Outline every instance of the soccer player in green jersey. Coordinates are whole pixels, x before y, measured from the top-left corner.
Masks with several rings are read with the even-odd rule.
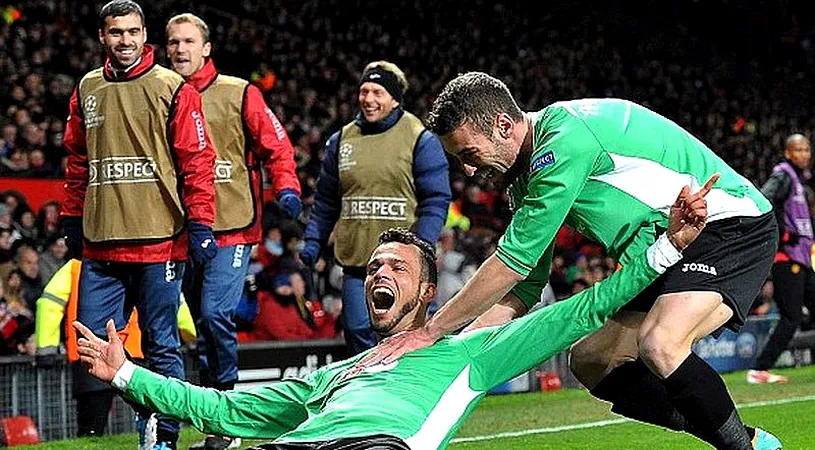
[[[449,82],[435,101],[429,116],[429,128],[439,135],[447,151],[460,159],[468,174],[500,175],[508,186],[515,213],[494,254],[485,261],[471,280],[422,328],[388,339],[361,361],[359,366],[392,361],[406,353],[426,346],[480,316],[469,328],[503,323],[526,312],[538,299],[548,279],[554,238],[563,222],[603,245],[624,267],[665,229],[674,192],[686,183],[695,188],[715,172],[722,176],[709,196],[709,226],[685,253],[683,259],[597,332],[572,348],[571,369],[594,395],[613,404],[612,410],[627,417],[690,433],[720,449],[751,449],[766,437],[743,425],[721,377],[690,349],[695,341],[724,327],[739,329],[770,270],[778,238],[770,202],[759,191],[696,138],[671,121],[633,102],[615,99],[588,99],[557,102],[535,113],[523,113],[503,82],[484,73],[470,72]]]
[[[217,391],[166,378],[127,362],[112,321],[109,325],[109,343],[96,337],[81,324],[74,324],[84,337],[78,341],[79,354],[92,375],[121,389],[128,400],[191,423],[202,431],[219,435],[274,439],[273,443],[260,446],[267,450],[362,450],[430,450],[444,448],[462,422],[488,390],[551,357],[594,330],[682,256],[679,251],[695,239],[704,225],[707,214],[706,196],[716,177],[693,196],[685,186],[672,209],[669,230],[608,279],[577,295],[499,327],[483,328],[443,339],[429,347],[388,364],[377,365],[360,372],[353,370],[359,357],[328,365],[301,379],[289,379],[248,391]],[[373,327],[382,337],[424,326],[426,308],[435,295],[436,269],[433,247],[405,229],[394,229],[384,232],[366,267],[365,295]]]

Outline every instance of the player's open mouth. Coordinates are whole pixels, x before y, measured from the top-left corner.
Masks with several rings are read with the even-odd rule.
[[[390,288],[382,286],[374,288],[372,298],[374,313],[379,314],[384,314],[392,307],[395,301],[395,295]]]

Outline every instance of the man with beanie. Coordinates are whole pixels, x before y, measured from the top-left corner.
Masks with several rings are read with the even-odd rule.
[[[283,126],[265,103],[260,91],[246,80],[219,74],[210,55],[209,28],[202,18],[186,13],[172,17],[166,26],[167,52],[173,70],[180,75],[201,94],[205,118],[216,150],[215,179],[216,217],[213,227],[218,248],[216,257],[201,264],[192,264],[185,279],[184,292],[197,313],[198,341],[197,349],[201,370],[201,385],[222,390],[231,390],[238,378],[237,330],[233,315],[242,294],[252,245],[259,243],[262,237],[261,219],[263,203],[261,165],[266,167],[280,206],[292,219],[297,219],[302,209],[293,148]],[[219,449],[239,447],[241,440],[222,436],[208,436],[204,442],[191,448]]]
[[[808,170],[812,153],[809,140],[801,134],[793,134],[786,139],[784,153],[785,160],[774,167],[772,174],[762,188],[762,192],[772,202],[778,223],[781,241],[771,271],[774,288],[774,299],[779,309],[780,319],[762,352],[757,359],[753,368],[747,372],[747,382],[752,384],[773,383],[783,383],[788,381],[786,377],[768,372],[785,349],[803,320],[804,299],[812,301],[813,275],[811,257],[811,250],[813,242],[813,228],[804,187],[808,177]]]
[[[403,109],[402,103],[408,84],[404,74],[394,63],[379,61],[367,64],[360,80],[358,100],[360,110],[355,119],[329,138],[318,182],[312,215],[305,232],[305,248],[299,257],[308,265],[314,265],[336,224],[335,257],[344,270],[343,289],[343,326],[349,351],[352,356],[376,345],[376,335],[371,328],[364,296],[363,284],[368,257],[376,246],[378,234],[390,227],[409,227],[423,240],[435,245],[445,220],[451,195],[450,191],[447,160],[438,137],[426,129],[419,119]]]
[[[181,355],[177,316],[183,271],[188,256],[198,265],[216,257],[217,247],[212,229],[215,216],[214,174],[215,153],[207,133],[200,94],[179,75],[154,63],[154,47],[145,44],[146,30],[142,8],[131,0],[113,0],[102,7],[99,16],[99,38],[108,55],[105,64],[82,77],[71,98],[64,140],[68,155],[66,174],[66,199],[62,207],[63,224],[71,257],[82,258],[77,317],[95,333],[105,335],[105,322],[112,320],[117,330],[124,330],[134,306],[139,310],[139,326],[143,332],[143,350],[150,368],[168,377],[183,379],[185,374]],[[175,449],[180,427],[177,420],[159,414],[155,447],[148,431],[149,411],[137,410],[140,447],[158,450]]]

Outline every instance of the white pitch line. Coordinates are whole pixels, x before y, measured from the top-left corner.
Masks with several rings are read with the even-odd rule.
[[[630,422],[631,420],[622,418],[580,423],[553,427],[537,428],[511,432],[506,432],[489,435],[466,437],[452,439],[449,443],[460,443],[519,437],[537,434],[543,434],[609,426]],[[753,402],[737,405],[737,409],[745,409],[810,401],[815,401],[815,395],[803,396]]]

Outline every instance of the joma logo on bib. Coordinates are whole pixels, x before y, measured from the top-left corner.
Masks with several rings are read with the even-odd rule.
[[[93,186],[115,184],[123,184],[149,182],[154,182],[158,181],[155,161],[150,157],[106,157],[108,158],[96,159],[89,161],[89,186]]]
[[[196,131],[196,135],[198,142],[198,149],[202,150],[207,147],[206,137],[204,125],[202,115],[197,111],[192,111],[191,116],[194,121]]]

